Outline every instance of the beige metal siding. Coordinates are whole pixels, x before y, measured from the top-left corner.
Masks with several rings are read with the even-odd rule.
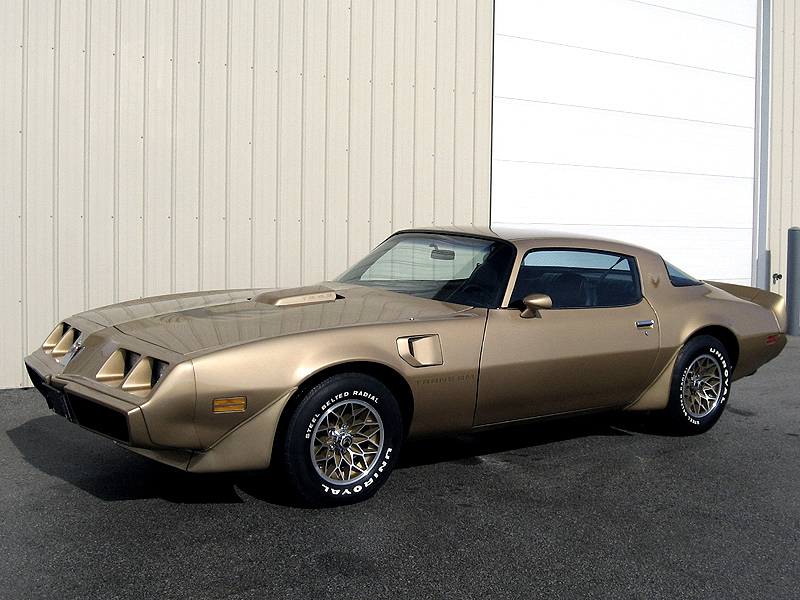
[[[8,0],[2,21],[2,139],[2,317],[6,327],[0,367],[0,388],[27,384],[20,358],[39,344],[59,318],[90,307],[142,296],[200,289],[295,285],[315,282],[335,275],[397,228],[435,224],[489,224],[489,202],[493,2],[489,0],[226,0]]]
[[[6,325],[0,368],[3,374],[2,381],[5,387],[20,385],[25,379],[19,362],[19,355],[26,346],[27,309],[22,300],[25,285],[25,272],[27,239],[26,188],[22,183],[27,177],[23,169],[26,163],[21,159],[25,148],[25,138],[22,133],[27,116],[22,109],[27,103],[21,90],[28,89],[28,67],[23,50],[24,35],[27,23],[27,16],[21,2],[6,7],[0,26],[0,96],[3,108],[3,116],[0,120],[0,201],[2,208],[0,223],[0,280],[2,284],[2,319]]]
[[[796,180],[800,169],[800,103],[797,93],[797,86],[800,81],[800,10],[794,0],[772,0],[772,37],[770,129],[769,186],[769,224],[768,243],[771,255],[771,272],[785,274],[787,263],[787,232],[790,227],[800,226],[800,183]],[[786,282],[783,278],[771,290],[785,294]]]

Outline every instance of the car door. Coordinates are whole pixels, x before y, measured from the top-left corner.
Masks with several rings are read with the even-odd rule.
[[[613,253],[578,249],[542,249],[530,251],[523,258],[509,308],[489,310],[481,359],[475,425],[484,425],[555,414],[628,404],[637,398],[648,385],[659,348],[659,332],[656,314],[642,294],[637,264],[633,257]],[[552,309],[524,310],[523,297],[533,293],[548,295],[552,302]]]

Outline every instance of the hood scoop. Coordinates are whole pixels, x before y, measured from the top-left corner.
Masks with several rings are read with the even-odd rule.
[[[278,307],[308,305],[332,302],[341,298],[336,292],[322,285],[316,286],[309,286],[287,289],[272,290],[263,292],[253,297],[253,301]]]

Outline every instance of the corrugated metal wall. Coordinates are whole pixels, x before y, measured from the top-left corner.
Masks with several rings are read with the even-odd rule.
[[[37,346],[59,318],[89,307],[142,296],[199,289],[297,285],[319,281],[337,274],[395,229],[433,224],[489,224],[489,201],[493,3],[484,0],[6,0],[0,32],[2,69],[0,150],[2,154],[2,261],[4,342],[0,351],[0,388],[27,384],[20,357]]]
[[[787,232],[790,227],[800,226],[800,181],[796,180],[800,172],[800,99],[797,94],[800,81],[800,9],[794,0],[772,0],[771,91],[770,121],[769,194],[769,238],[768,243],[771,255],[771,272],[785,274],[787,265]],[[773,291],[786,294],[786,280],[782,279],[772,286]]]

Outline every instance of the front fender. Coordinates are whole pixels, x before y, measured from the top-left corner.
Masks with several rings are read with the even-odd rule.
[[[485,310],[470,315],[441,320],[392,323],[315,331],[262,340],[192,358],[196,379],[197,396],[194,419],[197,433],[204,448],[209,448],[234,429],[250,419],[289,390],[299,388],[303,383],[330,368],[340,368],[349,363],[375,363],[391,369],[405,379],[412,391],[414,420],[411,427],[411,435],[426,435],[469,430],[473,423],[481,343],[485,322]],[[403,358],[397,342],[399,337],[437,335],[441,344],[442,364],[426,366]],[[246,407],[240,412],[214,413],[214,399],[228,397],[246,398]]]

